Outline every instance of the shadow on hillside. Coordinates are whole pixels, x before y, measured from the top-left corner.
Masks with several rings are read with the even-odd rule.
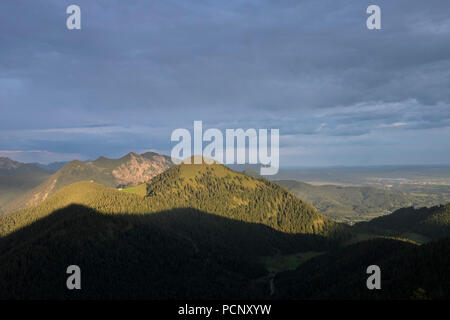
[[[103,214],[82,205],[70,205],[28,226],[0,239],[0,299],[189,299],[245,299],[266,298],[268,293],[267,282],[259,280],[267,274],[258,257],[277,254],[304,251],[322,251],[330,249],[332,244],[321,236],[282,233],[264,225],[233,220],[189,208],[183,208],[151,214]],[[66,270],[69,265],[77,265],[81,268],[82,290],[67,290],[66,285],[67,276]]]

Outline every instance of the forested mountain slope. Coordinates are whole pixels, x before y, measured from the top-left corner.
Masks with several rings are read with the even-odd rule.
[[[296,270],[284,272],[277,275],[274,282],[276,289],[274,297],[284,299],[298,299],[303,300],[314,299],[387,299],[391,300],[406,299],[448,299],[450,295],[450,275],[448,271],[450,264],[450,239],[446,238],[438,241],[428,243],[420,246],[407,242],[390,239],[379,239],[361,242],[312,259],[306,262]],[[376,265],[381,268],[381,290],[367,290],[366,281],[369,276],[366,272],[367,266]]]
[[[289,192],[275,184],[263,179],[256,179],[234,171],[220,164],[207,165],[183,164],[172,168],[151,180],[147,187],[147,197],[159,207],[165,209],[184,207],[191,207],[230,218],[250,222],[261,223],[280,231],[292,233],[305,233],[328,234],[342,231],[345,227],[330,220],[322,215],[311,205],[297,198]]]
[[[257,179],[235,172],[220,164],[206,165],[192,165],[182,164],[173,167],[137,187],[119,190],[88,181],[74,183],[62,188],[36,206],[0,216],[0,299],[206,299],[247,299],[270,298],[297,299],[381,299],[444,298],[449,296],[450,280],[448,274],[450,242],[445,239],[419,246],[414,243],[391,239],[375,239],[346,246],[344,240],[351,238],[352,230],[370,232],[358,225],[353,228],[333,222],[319,213],[314,207],[302,201],[281,187],[264,179]],[[374,263],[382,268],[382,291],[369,291],[366,287],[366,267]],[[447,221],[448,207],[431,208],[431,213],[422,213],[404,228],[412,228],[423,221]],[[66,268],[70,265],[79,265],[82,271],[82,290],[66,290]],[[282,266],[297,256],[298,269]],[[392,219],[399,215],[394,213]]]
[[[108,187],[118,187],[136,185],[147,181],[171,167],[172,163],[169,157],[150,152],[141,155],[130,153],[119,159],[110,159],[102,157],[92,162],[86,162],[75,160],[67,164],[60,170],[46,179],[43,183],[26,193],[15,201],[6,206],[5,210],[10,212],[36,205],[43,201],[58,190],[73,183],[81,181],[93,181]]]
[[[339,226],[322,216],[311,206],[302,202],[278,186],[263,180],[257,180],[234,172],[220,165],[203,166],[181,165],[173,168],[153,179],[147,186],[148,195],[144,197],[110,188],[91,182],[79,182],[63,188],[37,206],[0,216],[0,298],[149,298],[156,299],[171,298],[263,298],[269,295],[266,269],[258,257],[309,251],[327,251],[337,246],[337,239],[324,237],[337,234]],[[79,265],[83,273],[83,291],[70,291],[65,288],[66,267],[73,264]],[[231,200],[234,206],[229,210],[222,205]],[[270,200],[276,206],[266,206]],[[265,207],[271,210],[260,210]]]
[[[416,233],[424,236],[430,239],[438,239],[444,237],[450,237],[450,204],[425,208],[427,207],[415,209],[411,207],[399,209],[391,214],[382,217],[376,218],[368,222],[358,224],[357,227],[360,229],[376,233],[380,233],[389,235],[398,236],[404,233]]]
[[[146,197],[140,197],[134,194],[102,187],[92,181],[73,184],[56,193],[41,205],[13,213],[1,218],[12,220],[22,219],[26,217],[37,217],[30,219],[33,221],[71,204],[81,204],[104,213],[148,213],[179,208],[191,208],[237,220],[263,224],[277,230],[290,233],[304,233],[339,236],[346,233],[347,227],[333,222],[319,213],[314,207],[300,200],[279,186],[264,179],[255,179],[233,171],[220,164],[206,165],[193,165],[181,164],[170,169],[152,179],[146,186]],[[1,229],[11,225],[22,226],[19,222],[1,222]]]

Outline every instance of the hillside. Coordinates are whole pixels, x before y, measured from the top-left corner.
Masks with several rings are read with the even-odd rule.
[[[220,164],[206,165],[207,164],[189,165],[182,164],[174,167],[153,179],[147,186],[147,198],[164,209],[173,208],[191,207],[230,218],[250,222],[261,223],[280,231],[292,233],[316,233],[323,234],[332,233],[342,227],[322,215],[311,205],[297,198],[279,186],[264,179],[256,179],[234,171]]]
[[[356,299],[387,299],[391,300],[422,299],[447,299],[450,295],[450,277],[447,269],[450,264],[450,239],[447,238],[420,246],[407,242],[389,239],[380,239],[362,242],[338,250],[309,260],[293,271],[288,271],[278,274],[275,279],[275,298],[284,299],[316,300],[321,299],[341,300]],[[381,290],[367,290],[366,285],[366,268],[370,265],[378,265],[381,270]]]
[[[412,206],[418,207],[423,206],[431,206],[440,204],[444,199],[437,198],[432,196],[424,197],[398,191],[381,189],[365,186],[343,186],[331,185],[315,186],[302,182],[291,180],[280,180],[274,182],[286,188],[300,198],[314,205],[320,212],[336,221],[347,222],[352,222],[365,221],[383,215],[390,213],[400,208]]]
[[[220,164],[206,165],[190,165],[182,164],[173,167],[155,177],[148,183],[121,191],[102,187],[108,184],[107,180],[100,181],[103,186],[95,182],[95,178],[88,181],[72,184],[51,196],[47,196],[47,200],[38,206],[6,215],[4,219],[15,217],[37,216],[32,221],[71,204],[79,204],[84,205],[103,213],[113,213],[117,212],[142,214],[170,210],[177,208],[190,208],[241,221],[263,224],[277,230],[290,233],[331,234],[348,229],[344,226],[335,223],[323,216],[312,206],[300,200],[279,186],[264,179],[255,179],[233,171]],[[5,223],[5,220],[0,220],[3,229],[7,225],[23,226],[22,222]],[[79,172],[85,172],[84,181],[89,177],[94,177],[91,172],[74,168]],[[93,168],[90,164],[85,164],[81,162],[72,162],[73,165]],[[69,170],[72,166],[66,166],[59,173]]]
[[[88,181],[74,183],[57,191],[37,206],[0,216],[0,299],[115,299],[119,298],[136,299],[375,299],[444,298],[449,296],[450,279],[447,275],[450,244],[447,239],[419,246],[414,243],[392,239],[376,239],[345,246],[341,240],[346,240],[350,228],[333,222],[323,216],[312,206],[300,200],[281,187],[264,179],[256,179],[233,171],[221,165],[182,165],[173,167],[152,179],[149,183],[119,190]],[[366,267],[375,263],[382,268],[383,290],[376,292],[365,289]],[[74,263],[82,268],[82,291],[69,291],[64,287],[67,275],[64,270]],[[427,218],[438,220],[447,214],[443,207]]]
[[[427,207],[416,209],[411,207],[399,209],[391,214],[386,216],[376,218],[368,222],[357,224],[359,229],[368,231],[374,233],[396,236],[403,236],[412,233],[418,234],[426,237],[430,239],[438,239],[444,237],[450,237],[450,204],[425,208]]]
[[[33,164],[27,164],[0,157],[0,215],[6,210],[6,206],[14,201],[28,191],[42,183],[50,176],[51,172]]]
[[[152,179],[146,187],[147,193],[145,197],[125,191],[105,187],[93,182],[79,182],[60,189],[37,206],[0,216],[0,298],[145,298],[149,299],[202,298],[265,298],[269,293],[268,271],[260,258],[308,251],[328,251],[338,244],[322,236],[337,234],[341,227],[321,215],[310,205],[301,201],[275,184],[236,173],[221,165],[178,165]],[[77,292],[65,290],[65,268],[72,264],[80,265],[83,271],[84,289]],[[142,192],[142,185],[135,189]]]
[[[43,201],[58,190],[73,183],[81,181],[93,181],[108,187],[116,187],[133,186],[147,181],[172,166],[172,163],[169,157],[150,152],[141,155],[130,153],[119,159],[110,159],[103,157],[91,162],[84,162],[76,160],[72,161],[64,166],[61,170],[50,176],[42,183],[13,202],[6,206],[5,210],[10,212],[36,205]]]

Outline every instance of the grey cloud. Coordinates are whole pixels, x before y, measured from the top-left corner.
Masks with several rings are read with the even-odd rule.
[[[233,0],[229,1],[201,0],[145,1],[77,0],[82,9],[82,30],[74,32],[65,29],[65,9],[72,1],[64,0],[8,1],[0,2],[0,29],[9,31],[0,33],[0,129],[14,140],[0,139],[0,149],[30,147],[61,152],[75,152],[92,156],[96,150],[106,155],[120,153],[127,147],[169,149],[168,138],[172,129],[192,126],[193,120],[203,120],[207,126],[230,127],[276,127],[284,134],[346,138],[350,147],[352,136],[363,136],[389,129],[394,135],[406,130],[444,128],[448,126],[450,98],[450,51],[448,15],[450,4],[445,0],[418,1],[376,1],[383,9],[382,31],[372,32],[365,28],[365,9],[372,1]],[[80,128],[86,125],[99,128],[104,124],[113,124],[117,131],[100,136],[95,131],[75,132],[63,136],[67,143],[57,142],[44,135],[38,139],[25,130],[42,130],[54,128]],[[162,127],[161,133],[123,131],[123,127],[153,127]],[[12,134],[18,129],[26,131],[20,136]],[[401,127],[388,126],[399,122],[407,123]]]

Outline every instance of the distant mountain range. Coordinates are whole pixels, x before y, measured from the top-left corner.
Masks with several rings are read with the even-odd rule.
[[[0,157],[0,170],[13,170],[18,168],[23,165],[22,163],[15,161],[5,157]]]
[[[148,180],[172,166],[171,158],[152,152],[148,152],[141,155],[134,153],[130,153],[119,159],[110,159],[101,157],[94,161],[86,162],[75,160],[66,164],[58,171],[50,176],[51,168],[55,169],[63,163],[55,163],[46,167],[41,165],[29,164],[23,164],[10,160],[4,160],[4,166],[16,171],[22,168],[28,168],[22,176],[26,179],[28,179],[27,175],[35,176],[39,173],[40,179],[33,179],[40,184],[34,185],[28,184],[21,189],[22,195],[15,193],[15,197],[9,197],[9,202],[3,204],[3,211],[8,212],[17,210],[38,204],[44,200],[49,196],[61,188],[73,183],[87,180],[96,182],[108,187],[121,187],[140,184]],[[14,179],[16,175],[11,172],[9,180]],[[3,189],[8,189],[8,183],[4,185]]]
[[[42,183],[50,176],[50,172],[36,165],[22,163],[6,158],[0,157],[0,214],[5,211],[7,206],[9,205],[26,192]]]
[[[6,157],[0,157],[0,176],[13,175],[17,174],[18,170],[25,171],[30,171],[34,170],[38,171],[38,168],[43,169],[48,172],[53,173],[57,171],[69,162],[55,162],[47,164],[35,163],[24,163],[16,161]]]

